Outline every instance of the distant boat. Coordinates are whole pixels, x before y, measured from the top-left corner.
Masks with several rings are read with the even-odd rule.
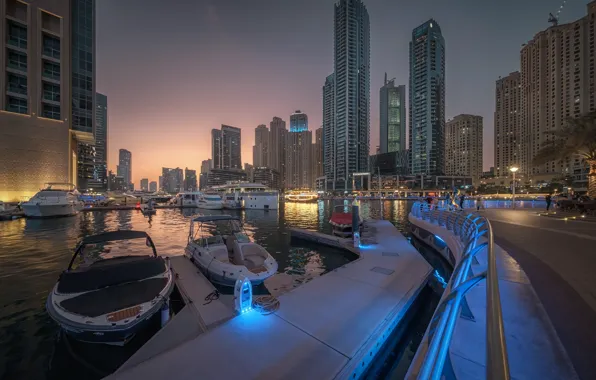
[[[350,213],[351,206],[345,205],[338,205],[334,207],[329,223],[332,227],[332,233],[337,236],[346,237],[351,237],[353,234],[353,221],[352,219],[353,215],[351,211]],[[363,218],[359,217],[359,225],[362,224],[362,219]]]
[[[46,217],[73,216],[79,213],[84,207],[84,202],[79,200],[79,193],[76,189],[75,185],[67,183],[47,183],[44,189],[41,190],[28,201],[21,204],[22,209],[26,217],[34,217],[41,218]]]
[[[206,194],[202,192],[197,191],[193,192],[180,192],[168,202],[172,205],[174,205],[185,208],[186,207],[190,208],[191,207],[205,209],[223,209],[223,202],[221,197],[217,194]]]
[[[264,185],[259,183],[239,182],[232,182],[225,185],[215,186],[209,190],[214,191],[221,195],[223,199],[224,208],[233,209],[237,209],[242,208],[248,210],[277,210],[279,202],[279,192]]]
[[[318,194],[313,192],[303,192],[299,193],[293,193],[287,194],[285,198],[287,201],[294,202],[314,202],[318,200]]]

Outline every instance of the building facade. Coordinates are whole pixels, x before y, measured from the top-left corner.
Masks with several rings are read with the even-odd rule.
[[[153,193],[156,192],[157,192],[158,188],[157,182],[155,181],[151,181],[149,184],[149,191]]]
[[[216,129],[212,129],[211,136],[212,134],[212,161],[213,165],[212,168],[221,168],[222,164],[222,156],[221,152],[222,144],[222,137],[221,130]]]
[[[198,189],[197,184],[197,179],[196,170],[185,168],[184,173],[184,191],[195,191]]]
[[[335,75],[332,74],[326,77],[325,83],[322,89],[323,95],[323,174],[326,178],[326,183],[330,189],[334,187],[336,172],[334,168],[335,158],[335,151],[336,147],[335,142]]]
[[[184,191],[184,181],[183,170],[179,168],[168,168],[162,167],[162,190],[163,190],[171,194],[176,194],[180,192]]]
[[[253,182],[254,180],[254,171],[255,167],[253,165],[246,163],[244,165],[244,170],[246,173],[248,183],[249,182]]]
[[[411,156],[411,174],[441,175],[444,171],[444,150],[445,106],[445,42],[438,24],[431,19],[414,29],[412,33],[412,39],[410,43],[409,127],[409,148]]]
[[[237,181],[247,181],[247,176],[245,170],[235,169],[219,169],[215,168],[210,170],[207,181],[207,187],[218,186],[227,184],[228,182]]]
[[[221,169],[242,169],[241,150],[241,130],[242,129],[226,125],[221,125],[221,134],[222,138],[221,143],[221,163]]]
[[[253,147],[253,165],[256,167],[268,167],[268,157],[269,135],[269,130],[266,125],[263,124],[258,126],[255,130],[255,144]]]
[[[404,85],[395,86],[394,79],[387,81],[387,74],[385,74],[384,85],[380,90],[380,152],[383,153],[402,151],[406,151],[406,98]]]
[[[282,188],[284,187],[285,179],[285,173],[286,147],[287,135],[286,122],[278,117],[273,117],[271,123],[270,121],[268,163],[269,167],[277,171],[280,175],[282,183]]]
[[[149,191],[149,180],[146,178],[142,178],[140,182],[140,190],[143,191]]]
[[[455,117],[446,123],[445,136],[445,174],[449,176],[463,176],[472,177],[475,183],[478,183],[483,173],[483,119],[481,116],[462,114]]]
[[[532,165],[532,160],[543,145],[552,137],[543,132],[561,128],[568,118],[573,118],[596,110],[595,72],[596,50],[595,34],[596,2],[592,1],[587,6],[587,16],[570,23],[553,26],[539,33],[521,49],[521,68],[522,108],[524,112],[524,127],[527,138],[527,151],[522,170],[531,175],[551,174],[556,175],[573,175],[579,173],[577,181],[587,184],[587,177],[580,175],[586,166],[578,157],[570,157],[562,162],[552,162],[538,166]]]
[[[503,78],[499,78],[496,82],[494,124],[494,173],[497,177],[509,175],[509,168],[514,166],[520,169],[519,175],[525,175],[528,169],[527,154],[527,137],[523,127],[524,117],[523,119],[522,100],[521,77],[520,72],[514,72]]]
[[[208,160],[203,160],[201,164],[201,168],[199,180],[199,189],[204,190],[207,186],[208,174],[213,167],[213,160],[211,159],[206,159]]]
[[[300,132],[307,131],[308,129],[308,119],[307,115],[299,110],[296,110],[295,113],[290,116],[290,132]]]
[[[314,188],[315,179],[320,177],[324,175],[323,168],[323,127],[315,129],[315,140],[312,146],[312,174],[313,180],[312,187]]]
[[[333,189],[339,189],[346,190],[352,187],[353,173],[368,171],[370,128],[370,31],[369,16],[366,8],[361,0],[340,0],[334,7],[334,111],[333,115],[334,119],[332,130],[333,160],[330,168],[330,173]]]
[[[108,146],[108,119],[107,96],[96,92],[95,122],[96,122],[94,134],[95,140],[95,156],[93,180],[90,185],[90,187],[99,191],[105,191],[107,188]]]
[[[123,177],[125,189],[132,189],[132,153],[125,149],[119,149],[119,164],[117,167],[117,176]]]
[[[70,116],[69,112],[71,100],[70,80],[71,74],[70,52],[71,48],[71,12],[69,3],[50,0],[28,1],[6,0],[0,2],[0,65],[3,73],[0,77],[0,201],[23,201],[34,195],[47,182],[76,182],[76,152],[70,133]]]
[[[286,151],[285,184],[285,189],[311,189],[313,180],[312,169],[312,132],[307,130],[292,132],[291,130],[287,135]]]
[[[266,167],[255,167],[253,175],[253,182],[262,184],[272,189],[281,190],[281,181],[279,172],[277,170]]]

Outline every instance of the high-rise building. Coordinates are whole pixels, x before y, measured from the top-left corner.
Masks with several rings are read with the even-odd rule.
[[[183,170],[179,168],[172,169],[163,167],[162,170],[162,190],[163,190],[171,194],[175,194],[184,191],[184,181]]]
[[[238,128],[222,124],[220,130],[214,129],[212,131],[212,151],[213,167],[219,169],[242,169],[241,154],[241,130]]]
[[[317,178],[323,176],[323,127],[315,129],[315,141],[312,145],[312,173],[313,181],[312,188],[314,188],[314,183]]]
[[[253,182],[262,184],[272,189],[281,190],[281,181],[279,172],[277,170],[265,167],[261,167],[259,168],[254,168],[253,178]]]
[[[296,110],[295,113],[290,116],[290,132],[300,132],[307,131],[308,129],[308,119],[307,115],[299,110]]]
[[[247,181],[252,182],[253,182],[254,178],[254,171],[255,167],[253,165],[246,163],[244,165],[244,170],[246,173],[246,175]]]
[[[307,130],[292,132],[287,133],[286,153],[285,180],[285,189],[300,189],[311,188],[313,180],[312,169],[312,132]]]
[[[334,136],[330,142],[334,155],[328,177],[333,183],[333,189],[342,189],[346,190],[352,186],[353,173],[368,171],[370,128],[370,33],[369,16],[366,8],[361,0],[340,0],[334,7],[334,36],[335,40],[334,59],[334,121],[331,134]]]
[[[132,189],[132,156],[131,152],[125,149],[119,149],[119,164],[117,167],[117,176],[123,177],[125,189]]]
[[[229,182],[245,181],[247,180],[247,176],[245,171],[240,169],[219,169],[215,168],[211,169],[207,176],[207,187],[218,186],[223,185]]]
[[[523,126],[521,76],[520,72],[513,72],[507,76],[496,81],[496,88],[495,97],[496,101],[494,117],[494,173],[497,177],[509,175],[509,168],[515,166],[520,168],[520,174],[525,174],[527,170],[527,146],[525,132]]]
[[[411,174],[441,175],[444,171],[444,140],[445,118],[445,42],[439,26],[435,20],[431,19],[414,29],[412,33],[412,39],[410,43],[409,114],[409,148],[411,156]]]
[[[385,72],[384,85],[380,90],[380,153],[388,153],[406,150],[406,98],[404,85],[395,86],[394,79],[388,80]]]
[[[335,172],[334,168],[335,162],[335,127],[335,77],[333,73],[326,78],[325,83],[322,89],[323,93],[323,175],[325,175],[329,184],[332,184],[331,189],[334,185],[335,181]]]
[[[560,174],[573,175],[576,171],[581,174],[575,179],[587,184],[587,177],[581,173],[585,173],[585,166],[578,157],[572,157],[560,163],[550,162],[544,165],[534,166],[532,162],[537,153],[551,137],[543,132],[561,128],[565,123],[567,118],[573,118],[596,110],[596,92],[594,88],[594,82],[596,59],[596,42],[594,36],[596,32],[595,20],[596,16],[596,2],[592,1],[587,6],[587,15],[580,19],[570,23],[557,25],[540,32],[521,49],[521,82],[523,98],[522,108],[524,112],[524,127],[527,138],[527,150],[525,162],[521,166],[521,171],[531,175],[550,174]]]
[[[95,188],[100,186],[96,179],[95,162],[97,158],[95,145],[96,111],[95,97],[96,83],[95,79],[96,75],[95,32],[95,0],[71,0],[71,45],[70,66],[72,71],[71,90],[72,97],[71,108],[71,128],[77,144],[77,186],[81,189]]]
[[[5,0],[0,2],[0,27],[3,32],[0,41],[0,54],[2,61],[0,80],[0,162],[0,201],[22,201],[32,196],[47,182],[76,182],[76,149],[71,148],[70,118],[71,94],[70,84],[71,68],[68,62],[71,55],[71,37],[68,32],[72,23],[70,2],[46,0],[30,1]]]
[[[140,182],[140,187],[141,191],[149,191],[149,180],[146,178],[142,178]]]
[[[149,184],[149,191],[152,192],[157,192],[158,188],[157,183],[156,181],[151,181]]]
[[[273,117],[273,120],[270,122],[268,162],[269,167],[279,172],[282,183],[281,186],[284,187],[285,177],[286,142],[287,138],[286,136],[288,132],[286,128],[286,122],[278,117]]]
[[[479,180],[483,173],[483,119],[481,116],[462,114],[455,117],[446,123],[445,136],[445,174],[453,176],[470,176],[475,183]]]
[[[183,190],[186,191],[196,191],[197,189],[197,181],[196,170],[185,168],[184,175],[184,186]]]
[[[212,129],[212,154],[213,168],[221,168],[222,163],[221,156],[221,146],[222,148],[221,139],[222,139],[221,130],[216,129]]]
[[[96,124],[94,133],[95,139],[95,157],[93,181],[90,183],[90,187],[104,192],[107,188],[107,170],[108,164],[107,160],[108,156],[108,119],[107,96],[96,92],[96,97],[95,120]]]
[[[256,167],[268,167],[268,157],[269,135],[269,129],[263,124],[258,126],[255,130],[255,144],[253,147],[253,165]]]
[[[213,167],[213,160],[211,159],[206,159],[208,160],[203,160],[201,164],[201,168],[199,180],[199,187],[201,190],[206,188],[207,187],[208,175],[210,171]]]

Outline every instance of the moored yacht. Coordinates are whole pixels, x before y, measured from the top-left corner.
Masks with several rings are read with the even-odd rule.
[[[318,194],[313,192],[291,192],[285,196],[286,201],[293,202],[316,202],[318,199]]]
[[[241,208],[248,210],[278,210],[279,196],[278,191],[259,183],[241,183],[229,183],[225,185],[215,186],[210,189],[219,193],[224,199],[224,208],[236,209]]]
[[[185,208],[189,208],[212,209],[214,210],[223,209],[223,202],[221,197],[217,194],[208,194],[201,192],[195,191],[197,192],[183,192],[179,193],[174,197],[170,200],[170,204]]]
[[[47,183],[44,189],[41,190],[28,201],[20,204],[26,217],[45,217],[72,216],[77,214],[84,206],[84,202],[79,200],[79,193],[73,184],[63,183]]]

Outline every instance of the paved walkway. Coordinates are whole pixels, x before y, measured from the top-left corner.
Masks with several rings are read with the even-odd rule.
[[[490,218],[495,234],[495,242],[509,253],[522,266],[547,312],[580,377],[584,379],[592,379],[595,369],[596,343],[596,224],[591,222],[563,220],[537,215],[537,210],[489,210],[479,212]]]

